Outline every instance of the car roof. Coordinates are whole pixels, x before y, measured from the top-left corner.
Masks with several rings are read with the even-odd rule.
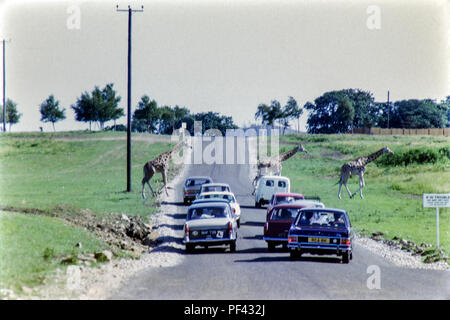
[[[208,176],[191,176],[186,179],[186,180],[201,179],[208,179],[212,181],[212,178]]]
[[[305,205],[312,204],[320,204],[324,205],[322,203],[314,201],[310,201],[306,200],[304,203],[303,201],[301,202],[299,201],[288,203],[279,204],[274,206],[274,209],[281,208],[298,208],[300,207],[306,209],[325,209],[323,208],[305,207]]]
[[[347,214],[347,212],[345,210],[336,208],[316,208],[310,207],[308,208],[303,208],[302,211],[313,211],[330,212],[335,212]]]
[[[220,207],[229,206],[229,204],[227,202],[223,201],[206,201],[202,202],[193,204],[188,208],[190,209],[206,207]]]
[[[289,178],[284,176],[267,175],[266,175],[265,175],[260,178],[262,179],[274,179],[289,180]]]
[[[225,183],[221,183],[211,182],[212,183],[203,184],[203,186],[214,186],[212,185],[219,186],[228,186],[229,188],[229,184]]]
[[[192,202],[194,204],[203,203],[205,203],[210,202],[208,203],[214,202],[223,203],[221,202],[226,203],[228,203],[228,200],[224,199],[214,199],[211,198],[207,199],[197,199]]]
[[[216,194],[221,195],[230,195],[234,196],[234,193],[233,193],[229,191],[207,191],[209,192],[204,192],[200,195],[212,195]]]
[[[298,196],[305,197],[302,194],[298,193],[275,193],[274,195],[275,197],[282,196]]]

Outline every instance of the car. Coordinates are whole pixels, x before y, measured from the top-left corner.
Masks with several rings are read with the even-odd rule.
[[[296,260],[304,253],[319,255],[333,255],[342,256],[342,263],[348,263],[353,257],[353,239],[354,235],[348,215],[345,210],[332,208],[306,208],[300,210],[296,219],[289,229],[288,238],[288,246],[291,260]]]
[[[292,202],[288,203],[280,203],[283,204],[296,204],[303,205],[303,207],[310,207],[325,208],[325,205],[321,202],[314,200],[297,199]],[[271,212],[274,207],[270,209],[266,216],[266,221],[269,219]]]
[[[228,201],[232,209],[232,212],[237,222],[238,228],[240,227],[240,223],[241,211],[240,206],[236,199],[235,195],[231,192],[227,192],[223,191],[225,192],[208,192],[200,193],[197,197],[198,201],[200,199],[220,199]],[[193,202],[195,203],[197,200]]]
[[[267,214],[269,214],[271,210],[275,205],[280,204],[286,203],[290,203],[296,200],[300,200],[304,199],[304,195],[297,193],[277,193],[272,196],[272,197],[269,202],[267,210]]]
[[[187,252],[192,252],[196,246],[202,246],[206,248],[210,246],[229,245],[230,252],[236,252],[237,228],[236,220],[233,216],[228,203],[215,201],[217,202],[192,204],[188,209],[186,219],[184,226],[184,234],[183,241]]]
[[[277,193],[290,193],[290,182],[289,178],[282,176],[267,176],[267,175],[260,178],[256,187],[255,194],[255,208],[261,208],[261,206],[269,202],[273,195]]]
[[[185,205],[193,201],[200,192],[201,186],[204,184],[213,182],[211,178],[207,176],[193,176],[186,179],[183,190],[183,201]]]
[[[323,203],[319,203],[312,201],[305,201],[302,203],[289,203],[277,205],[271,210],[271,214],[266,217],[266,222],[264,226],[264,234],[263,238],[267,243],[269,252],[274,251],[275,247],[282,244],[284,248],[287,248],[288,240],[288,236],[289,228],[296,218],[298,213],[301,209],[306,208],[311,206],[320,205],[324,207]]]
[[[230,188],[229,184],[223,183],[208,183],[202,185],[200,190],[200,194],[206,192],[223,192],[221,191],[231,192],[231,188]]]

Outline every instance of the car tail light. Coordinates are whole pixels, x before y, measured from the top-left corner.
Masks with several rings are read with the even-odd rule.
[[[236,214],[236,210],[237,209],[233,208],[233,214]]]
[[[185,237],[188,237],[189,235],[189,228],[187,224],[186,223],[184,229],[185,233]]]
[[[348,238],[342,238],[341,240],[341,244],[348,245],[350,245],[350,239]]]
[[[267,221],[264,226],[264,233],[267,233],[268,231],[268,229],[269,225]]]
[[[230,239],[232,236],[232,228],[233,230],[232,224],[230,221],[228,224],[228,230]]]
[[[296,236],[289,236],[288,239],[288,243],[294,242],[298,242],[298,237]]]

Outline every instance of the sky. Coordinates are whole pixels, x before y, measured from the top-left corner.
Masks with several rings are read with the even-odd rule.
[[[122,99],[120,105],[126,110],[127,92],[127,39],[128,13],[116,11],[116,5],[124,9],[129,5],[136,9],[144,5],[144,11],[132,14],[132,112],[144,93],[157,101],[158,105],[185,106],[194,113],[212,111],[229,116],[240,126],[253,123],[257,105],[277,99],[283,106],[291,95],[301,106],[328,91],[352,88],[358,88],[372,92],[377,101],[385,101],[389,89],[391,101],[416,98],[442,99],[449,94],[449,3],[445,0],[332,0],[274,1],[227,0],[75,1],[5,0],[0,2],[0,39],[10,40],[6,44],[6,97],[15,101],[22,116],[20,123],[12,127],[13,132],[23,131],[52,130],[51,124],[40,123],[39,105],[52,93],[66,111],[66,120],[56,123],[57,131],[87,129],[89,124],[75,121],[72,106],[83,92],[112,83]],[[307,114],[301,117],[301,130],[306,130]],[[124,116],[118,123],[127,122]]]

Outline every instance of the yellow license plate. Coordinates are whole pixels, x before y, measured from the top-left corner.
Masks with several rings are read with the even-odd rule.
[[[314,238],[310,237],[309,239],[308,237],[308,242],[323,243],[328,243],[331,241],[327,238]]]

